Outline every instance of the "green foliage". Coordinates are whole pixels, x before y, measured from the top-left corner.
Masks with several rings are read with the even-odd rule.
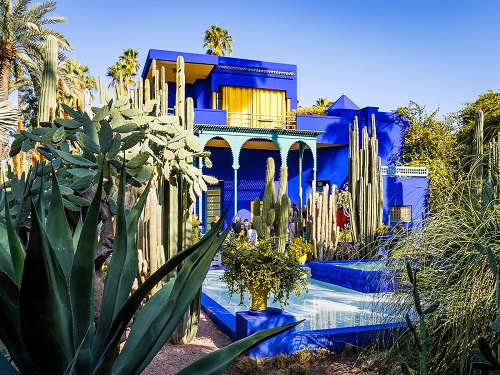
[[[27,75],[33,82],[39,80],[45,47],[45,41],[49,35],[54,35],[57,39],[60,46],[66,50],[70,49],[69,43],[63,35],[47,26],[66,22],[66,18],[52,15],[58,4],[54,1],[39,3],[34,3],[30,0],[22,1],[2,0],[0,4],[0,17],[2,21],[0,37],[0,43],[3,52],[0,58],[0,100],[7,100],[10,92],[15,88],[9,80],[9,76],[13,75],[17,81],[22,81]]]
[[[212,183],[213,177],[202,175],[201,171],[186,161],[192,158],[200,156],[208,158],[208,154],[200,150],[199,138],[186,132],[178,123],[178,118],[173,116],[156,116],[157,109],[155,103],[147,103],[144,110],[132,109],[128,100],[121,99],[100,108],[93,108],[94,116],[91,120],[88,115],[80,110],[73,110],[68,106],[62,105],[72,119],[56,119],[50,128],[39,128],[16,135],[9,155],[14,157],[18,152],[36,148],[54,166],[62,187],[63,199],[66,208],[77,212],[82,205],[89,205],[83,200],[74,198],[75,192],[82,195],[95,182],[97,173],[103,168],[105,179],[105,190],[110,198],[115,194],[115,181],[124,160],[126,160],[127,181],[138,188],[154,174],[169,176],[182,173],[186,178],[189,195],[194,202],[196,196],[207,189],[207,183]],[[32,193],[37,194],[36,189],[39,185],[40,173],[30,172],[22,184],[12,181],[11,186],[13,190],[13,213],[17,218],[17,222],[24,222],[28,213],[25,209],[21,215],[23,204],[29,195],[29,190],[24,189],[29,179],[34,179]],[[72,145],[73,154],[69,152],[69,145]]]
[[[96,197],[92,202],[80,233],[74,239],[67,224],[57,178],[53,178],[51,204],[46,220],[41,203],[43,199],[41,194],[37,204],[31,203],[32,227],[25,259],[6,207],[7,230],[0,233],[0,298],[2,302],[0,313],[0,337],[16,365],[17,369],[0,356],[0,372],[7,374],[32,374],[94,373],[103,374],[139,374],[168,339],[203,282],[213,256],[227,235],[227,231],[216,240],[223,219],[195,245],[179,253],[146,280],[142,286],[130,296],[137,265],[137,249],[135,245],[135,234],[138,220],[148,194],[148,187],[127,217],[124,208],[125,184],[125,169],[121,170],[114,250],[106,277],[100,319],[94,332],[94,254],[97,242],[100,199],[103,187],[103,177],[101,172]],[[224,349],[219,353],[212,353],[212,357],[222,356],[224,360],[191,364],[189,374],[199,373],[202,367],[205,374],[222,372],[237,355],[267,338],[294,326],[290,325],[246,338]],[[123,332],[152,287],[183,262],[185,266],[176,277],[168,283],[144,305],[136,318],[124,347],[117,357],[116,352]]]
[[[291,258],[296,258],[296,259],[304,255],[309,255],[314,253],[314,246],[311,244],[304,241],[303,237],[295,237],[289,245],[286,250],[288,254]]]
[[[300,267],[296,260],[284,252],[276,251],[273,239],[260,241],[258,245],[250,244],[243,239],[233,238],[225,245],[222,251],[223,264],[227,266],[221,279],[228,285],[230,297],[237,293],[240,297],[240,304],[244,304],[244,294],[257,285],[263,289],[269,289],[274,297],[274,302],[279,302],[282,307],[287,304],[290,294],[300,295],[302,288],[307,289],[306,271]]]
[[[430,319],[426,321],[428,336],[436,340],[427,353],[429,366],[434,372],[457,373],[457,369],[447,368],[448,364],[458,360],[459,371],[463,372],[471,367],[485,371],[491,370],[497,365],[486,353],[498,352],[497,334],[489,340],[479,338],[488,334],[487,327],[498,328],[493,320],[498,311],[498,301],[500,297],[498,285],[498,265],[496,260],[500,251],[500,225],[498,185],[498,180],[493,178],[500,168],[498,161],[498,147],[492,142],[489,148],[489,159],[497,162],[486,164],[486,158],[479,157],[483,152],[477,143],[474,167],[463,181],[456,182],[449,195],[449,200],[442,205],[441,210],[430,217],[423,229],[397,244],[394,250],[394,256],[419,260],[419,289],[425,297],[425,301],[443,301],[436,309],[436,315],[440,319]],[[396,303],[393,308],[398,310],[400,306],[414,305],[415,295],[403,292],[395,295]],[[478,181],[475,169],[480,167],[488,170],[488,180]],[[482,138],[479,126],[474,140]],[[414,284],[413,276],[409,274],[410,283]],[[473,365],[472,355],[479,360]],[[413,344],[407,343],[411,349]]]
[[[309,115],[322,116],[326,116],[325,109],[317,106],[311,106],[313,107],[305,106],[299,106],[298,108],[292,111],[291,111],[290,115],[292,116],[299,115]]]
[[[140,66],[140,62],[137,58],[139,52],[132,49],[124,49],[122,55],[118,57],[118,61],[107,70],[107,76],[111,78],[110,86],[122,86],[124,90],[135,86],[134,77],[135,77]]]
[[[476,101],[466,103],[465,107],[454,116],[459,129],[456,136],[459,147],[459,155],[460,159],[467,159],[467,156],[471,154],[474,137],[474,127],[478,110],[482,110],[484,114],[484,145],[486,150],[489,141],[494,138],[500,129],[500,93],[489,90],[487,93],[479,95]]]
[[[402,151],[402,158],[399,162],[404,165],[413,166],[427,167],[429,171],[430,186],[429,197],[429,206],[432,212],[438,211],[449,195],[442,192],[451,190],[459,175],[459,153],[453,133],[453,126],[450,117],[443,120],[437,120],[438,109],[428,114],[425,107],[411,101],[407,107],[401,107],[396,110],[396,123],[405,128],[404,145]]]

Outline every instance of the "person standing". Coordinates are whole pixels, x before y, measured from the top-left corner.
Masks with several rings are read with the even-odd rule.
[[[258,238],[256,229],[253,228],[253,225],[251,221],[249,224],[249,228],[247,234],[247,238],[249,243],[256,245],[257,245],[258,241]]]

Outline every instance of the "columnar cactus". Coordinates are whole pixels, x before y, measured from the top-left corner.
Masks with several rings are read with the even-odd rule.
[[[38,127],[42,123],[48,123],[50,120],[50,112],[52,107],[52,113],[54,113],[57,104],[56,100],[57,82],[58,47],[56,36],[48,35],[46,43],[46,51],[43,69],[41,89],[39,101],[38,114]]]
[[[329,192],[329,186],[325,185],[321,194],[310,195],[308,202],[306,223],[307,242],[311,244],[315,247],[315,259],[322,260],[332,256],[338,244],[339,232],[339,228],[336,220],[338,191],[336,185],[332,185],[331,194]]]
[[[349,154],[349,181],[348,179],[349,193],[350,221],[354,242],[360,247],[358,256],[361,257],[367,256],[371,251],[371,246],[375,238],[376,229],[382,224],[383,204],[383,187],[381,169],[381,161],[378,155],[378,141],[376,136],[375,115],[371,116],[371,137],[368,136],[368,130],[365,126],[362,131],[362,147],[359,149],[359,135],[358,120],[355,116],[353,128],[350,131]]]
[[[284,251],[286,240],[286,236],[290,203],[289,197],[285,194],[287,185],[287,167],[280,167],[280,184],[278,190],[278,196],[276,197],[274,182],[275,166],[273,157],[267,159],[266,179],[262,209],[260,209],[260,200],[254,201],[253,216],[253,224],[258,234],[259,238],[269,238],[271,235],[271,227],[274,227],[274,234],[278,239],[278,250]]]

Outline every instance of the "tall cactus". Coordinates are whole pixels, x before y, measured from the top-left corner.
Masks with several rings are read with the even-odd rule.
[[[339,234],[339,228],[336,220],[338,191],[336,185],[332,185],[331,194],[330,192],[329,185],[325,185],[321,194],[310,195],[308,202],[307,209],[306,225],[307,241],[315,247],[314,259],[323,260],[332,257],[335,250],[338,244]]]
[[[56,100],[57,80],[58,49],[58,46],[56,37],[49,35],[46,42],[46,51],[43,69],[41,89],[39,101],[38,114],[38,127],[42,123],[48,123],[50,120],[50,112],[54,113],[57,104]]]
[[[481,196],[482,189],[483,175],[483,152],[484,136],[483,132],[484,124],[484,118],[482,110],[479,110],[477,114],[475,124],[474,131],[473,156],[473,164],[472,166],[474,175],[473,188],[474,192],[474,196],[480,200]]]
[[[274,234],[277,238],[277,247],[280,251],[284,251],[286,242],[286,236],[290,203],[289,197],[285,194],[287,186],[287,182],[288,176],[286,167],[280,167],[280,184],[278,190],[278,196],[276,196],[274,183],[275,165],[273,158],[267,158],[266,179],[262,209],[260,209],[260,200],[256,199],[253,210],[253,224],[258,234],[259,238],[269,238],[271,235],[271,227],[274,227]]]
[[[359,130],[357,116],[354,120],[354,126],[350,130],[349,155],[349,178],[348,182],[349,190],[350,222],[354,241],[359,247],[358,257],[365,257],[371,253],[371,247],[375,237],[376,229],[382,224],[383,204],[383,187],[381,169],[381,161],[378,155],[378,141],[376,136],[375,115],[371,116],[371,137],[369,137],[367,126],[362,129],[362,145],[360,149],[359,144]]]

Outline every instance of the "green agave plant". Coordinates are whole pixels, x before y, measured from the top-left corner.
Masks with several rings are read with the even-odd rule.
[[[97,326],[94,325],[94,256],[98,233],[98,216],[103,187],[103,177],[101,172],[96,195],[90,206],[84,222],[72,234],[66,219],[58,178],[53,173],[51,201],[46,218],[43,202],[43,192],[39,195],[36,205],[31,201],[31,230],[26,255],[14,230],[7,203],[5,207],[6,229],[0,227],[0,339],[8,350],[11,360],[0,354],[0,374],[140,374],[168,339],[201,286],[213,256],[224,240],[227,232],[217,238],[221,223],[217,225],[197,243],[174,256],[130,296],[130,292],[137,268],[137,251],[134,240],[139,216],[144,206],[149,187],[127,216],[124,204],[126,172],[122,167],[118,199],[114,248],[104,287],[101,313]],[[238,355],[268,338],[294,326],[294,324],[257,333],[205,357],[183,370],[179,374],[217,374],[225,370]],[[150,290],[164,277],[183,263],[180,273],[150,299],[137,314],[138,308]],[[118,354],[118,346],[123,333],[136,312],[136,318],[122,351]]]

